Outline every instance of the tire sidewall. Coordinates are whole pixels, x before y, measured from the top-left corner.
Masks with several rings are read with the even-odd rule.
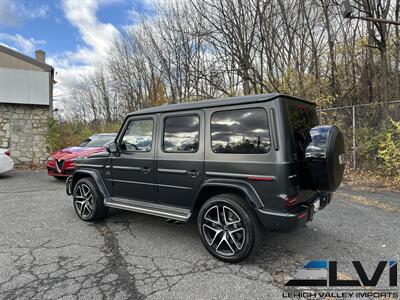
[[[246,209],[249,209],[246,200],[237,197],[247,205],[241,205],[231,197],[223,195],[219,195],[211,198],[203,204],[199,212],[197,219],[197,225],[199,234],[202,242],[208,252],[218,259],[227,262],[234,263],[239,262],[245,259],[252,251],[255,245],[256,241],[256,230],[254,222]],[[215,251],[213,247],[208,244],[203,234],[203,230],[202,228],[204,215],[208,209],[217,204],[222,204],[234,210],[235,213],[240,217],[242,225],[245,231],[245,242],[242,249],[239,252],[232,256],[225,256],[221,255]]]
[[[85,221],[93,221],[95,218],[97,209],[98,209],[99,194],[91,179],[89,178],[81,178],[77,183],[74,188],[73,193],[73,203],[74,209],[79,218]],[[90,189],[93,196],[93,210],[90,216],[86,218],[82,217],[79,213],[76,206],[75,201],[75,195],[78,188],[78,187],[83,184],[87,185]]]

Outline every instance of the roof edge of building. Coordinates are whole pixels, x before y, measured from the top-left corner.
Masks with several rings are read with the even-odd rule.
[[[40,68],[47,72],[51,72],[53,69],[53,67],[52,66],[45,63],[42,63],[33,58],[28,56],[9,48],[2,45],[0,45],[0,52],[6,53],[7,54],[24,61],[31,64],[35,65]]]

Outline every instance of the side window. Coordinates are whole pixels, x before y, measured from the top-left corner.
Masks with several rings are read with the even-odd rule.
[[[182,152],[193,153],[198,151],[199,145],[199,137],[200,121],[198,115],[188,115],[186,116],[181,116],[167,117],[164,122],[163,149],[166,152]]]
[[[153,119],[142,119],[140,120],[136,120],[130,121],[122,139],[120,144],[121,150],[126,151],[132,151],[147,152],[151,151],[152,146],[153,124]]]
[[[222,111],[213,113],[211,119],[211,143],[213,152],[218,153],[256,154],[260,154],[269,152],[271,148],[271,140],[266,111],[261,108],[253,108],[249,109]]]

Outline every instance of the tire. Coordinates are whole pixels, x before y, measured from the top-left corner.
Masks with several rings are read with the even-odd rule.
[[[67,177],[61,176],[54,176],[54,178],[60,181],[65,181]]]
[[[344,137],[337,126],[317,126],[311,129],[310,134],[311,138],[310,143],[306,148],[305,153],[307,164],[307,170],[303,170],[304,174],[309,173],[309,180],[307,180],[311,188],[311,189],[326,192],[334,192],[340,185],[342,181],[345,167],[345,161],[344,156],[345,152]]]
[[[197,220],[199,233],[201,240],[207,251],[219,260],[232,263],[237,263],[247,258],[252,252],[258,248],[261,240],[261,226],[254,212],[245,199],[235,194],[221,194],[211,198],[204,203],[199,212]],[[228,222],[224,221],[228,218]]]
[[[73,191],[73,204],[75,211],[79,218],[83,220],[88,222],[101,219],[105,217],[107,213],[108,208],[104,206],[104,198],[98,190],[94,181],[91,178],[87,177],[79,180],[76,184]]]

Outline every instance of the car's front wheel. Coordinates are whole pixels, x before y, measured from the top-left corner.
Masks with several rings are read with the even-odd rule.
[[[107,211],[107,207],[105,207],[103,201],[105,200],[96,187],[94,181],[90,178],[81,178],[76,184],[73,191],[73,203],[75,211],[80,218],[85,221],[90,221],[97,220],[102,218],[106,216]]]
[[[201,239],[207,250],[215,257],[223,261],[234,263],[244,260],[259,245],[260,237],[260,227],[259,222],[246,200],[235,194],[222,194],[213,197],[206,201],[199,211],[198,218],[198,228]]]

